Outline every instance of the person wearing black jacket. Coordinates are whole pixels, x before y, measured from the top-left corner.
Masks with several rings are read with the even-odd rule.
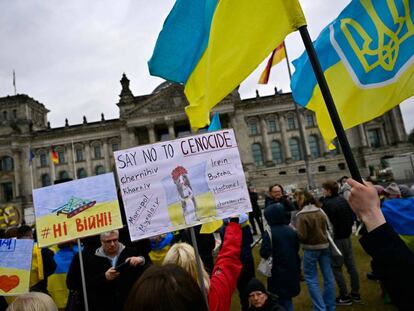
[[[296,231],[289,226],[285,224],[285,212],[282,204],[272,204],[265,209],[265,218],[269,225],[271,235],[266,231],[263,236],[263,240],[260,251],[260,256],[266,259],[273,256],[272,275],[268,279],[268,291],[279,296],[279,303],[288,311],[294,310],[292,301],[292,297],[299,295],[300,291],[300,269],[299,246],[299,240]]]
[[[383,283],[385,288],[389,294],[392,302],[397,306],[398,310],[403,311],[413,310],[413,294],[412,285],[414,278],[414,254],[401,239],[398,235],[386,222],[385,218],[380,209],[380,201],[376,189],[369,183],[362,184],[350,178],[346,182],[352,187],[349,199],[350,206],[355,213],[363,222],[368,232],[359,240],[365,251],[372,257],[373,261],[372,265],[375,273]]]
[[[118,230],[113,230],[100,235],[101,245],[95,252],[94,255],[89,257],[85,265],[86,275],[86,281],[88,293],[89,304],[94,310],[107,311],[121,311],[131,288],[134,283],[144,271],[145,260],[143,256],[140,256],[135,248],[125,246],[119,242],[119,234]]]
[[[285,210],[285,224],[290,224],[291,212],[295,210],[295,208],[292,202],[288,199],[282,186],[283,185],[277,184],[275,184],[269,187],[268,196],[266,196],[265,201],[265,208],[270,205],[272,204],[281,203]]]
[[[249,221],[251,225],[251,227],[253,231],[253,235],[257,235],[257,230],[254,222],[255,220],[259,228],[261,235],[263,235],[264,231],[264,229],[262,219],[262,215],[260,207],[258,203],[258,195],[254,188],[250,186],[248,189],[251,203],[252,207],[252,212],[249,213]]]
[[[354,215],[345,198],[339,195],[339,187],[336,181],[331,180],[323,183],[323,190],[325,198],[323,202],[322,208],[328,217],[333,226],[334,234],[334,241],[341,252],[343,256],[332,256],[331,263],[335,279],[338,286],[340,295],[336,300],[337,305],[351,305],[352,301],[359,302],[361,301],[359,290],[359,278],[354,258],[352,246],[352,242],[350,238],[354,221]],[[351,292],[348,291],[344,276],[342,270],[344,263],[346,267],[351,281]]]
[[[249,311],[287,311],[283,307],[278,304],[278,298],[276,295],[266,291],[264,284],[256,278],[252,278],[247,285],[246,292],[249,302]]]

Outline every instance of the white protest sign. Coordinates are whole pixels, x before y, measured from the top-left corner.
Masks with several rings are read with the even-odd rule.
[[[229,129],[152,144],[114,152],[118,178],[131,239],[136,240],[208,222],[251,211],[251,205],[241,161],[233,130]]]

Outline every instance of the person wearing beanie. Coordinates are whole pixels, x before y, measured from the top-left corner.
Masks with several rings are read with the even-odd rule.
[[[388,200],[389,199],[401,198],[401,192],[398,186],[395,182],[391,182],[384,190],[385,194]]]
[[[248,298],[249,304],[249,310],[276,311],[286,311],[283,307],[278,304],[278,300],[276,295],[267,292],[263,283],[256,278],[252,278],[249,282],[246,287],[246,294]]]

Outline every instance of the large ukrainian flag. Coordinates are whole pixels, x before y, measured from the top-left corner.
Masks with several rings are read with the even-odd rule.
[[[386,220],[391,226],[400,236],[410,249],[414,252],[414,196],[406,199],[397,199],[387,200],[383,202],[382,207],[382,211]]]
[[[389,110],[414,94],[414,43],[413,8],[414,0],[353,0],[340,14],[337,19],[327,26],[321,33],[314,44],[344,128],[347,129],[377,117]],[[318,124],[326,143],[332,147],[331,142],[336,135],[308,57],[305,53],[293,62],[296,69],[292,78],[291,87],[294,99],[299,104],[316,112]]]
[[[151,75],[159,76],[169,80],[185,84],[185,93],[189,103],[186,110],[192,128],[200,128],[209,124],[209,110],[231,92],[282,42],[287,34],[306,24],[302,10],[297,0],[177,0],[172,10],[166,20],[160,34],[152,57],[148,63]]]

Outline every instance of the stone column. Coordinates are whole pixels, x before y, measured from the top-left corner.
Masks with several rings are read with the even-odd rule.
[[[72,143],[67,146],[69,146],[68,149],[69,150],[68,155],[68,165],[71,171],[74,180],[78,178],[77,173],[77,167],[75,161],[75,148],[74,143]]]
[[[104,163],[105,171],[108,172],[112,171],[111,170],[110,155],[110,151],[108,147],[108,144],[106,140],[103,141],[103,145]]]
[[[401,126],[404,127],[402,120],[399,120],[396,109],[398,109],[398,107],[390,110],[391,118],[391,124],[393,129],[394,135],[394,141],[398,143],[401,142],[403,142],[404,139],[403,138],[404,134],[402,133]]]
[[[299,120],[298,120],[300,128],[299,130],[302,131],[303,135],[305,150],[306,154],[310,157],[311,155],[309,143],[308,135],[306,131],[305,124],[304,116],[303,113],[299,113]],[[303,156],[302,154],[303,158],[305,158],[304,154]],[[302,146],[301,149],[303,149]]]
[[[89,142],[86,142],[85,145],[85,154],[86,164],[87,176],[93,176],[94,174],[92,166],[92,160],[91,150]]]
[[[265,116],[260,116],[260,130],[262,138],[265,164],[269,164],[273,163],[273,162],[270,144],[267,134],[267,130],[266,121],[264,117]]]
[[[134,129],[135,131],[134,127],[133,129],[128,129],[128,142],[129,140],[128,144],[129,146],[133,146],[133,147],[138,145],[137,140],[137,139]],[[111,152],[110,150],[109,152]]]
[[[21,163],[20,159],[20,155],[18,151],[13,151],[12,159],[13,159],[14,180],[14,198],[16,198],[20,196],[20,189],[21,177],[20,172],[21,174],[20,167],[20,163]]]
[[[129,140],[130,140],[130,136],[126,127],[123,126],[120,130],[121,136],[121,149],[126,149],[131,147]]]
[[[367,147],[368,145],[367,138],[364,126],[365,125],[361,124],[359,125],[358,126],[358,131],[360,138],[361,146],[363,147]]]
[[[155,143],[156,141],[154,125],[152,124],[151,124],[147,126],[149,137],[149,142],[151,143]]]
[[[280,129],[282,141],[284,157],[285,161],[290,161],[291,159],[291,154],[287,137],[286,128],[285,119],[283,115],[282,114],[279,118]]]
[[[171,140],[176,138],[176,135],[174,127],[174,121],[170,120],[171,121],[167,121],[169,136],[169,137]]]

